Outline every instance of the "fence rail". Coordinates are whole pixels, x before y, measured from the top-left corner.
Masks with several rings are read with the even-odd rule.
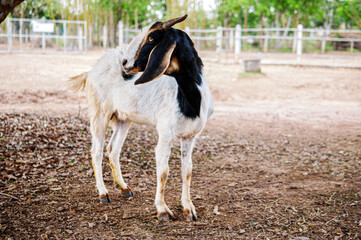
[[[294,28],[242,28],[239,24],[234,28],[217,27],[216,29],[191,29],[187,26],[185,30],[193,40],[197,50],[204,53],[208,53],[213,52],[218,54],[233,52],[237,59],[242,52],[287,52],[300,56],[304,53],[310,52],[323,54],[330,51],[348,51],[352,53],[356,51],[361,51],[361,30],[339,30],[315,28],[303,28],[302,24]],[[0,25],[0,52],[25,52],[29,51],[46,52],[85,52],[89,46],[97,46],[101,45],[106,49],[111,42],[120,45],[124,43],[129,43],[140,30],[127,27],[120,21],[117,27],[116,41],[110,38],[110,34],[107,30],[107,26],[87,26],[86,21],[48,20],[44,20],[9,18]],[[36,31],[34,21],[40,23],[53,25],[53,31],[43,32]],[[95,43],[93,35],[98,34]]]
[[[0,52],[21,52],[19,53],[28,52],[40,52],[44,53],[53,52],[86,52],[87,48],[87,35],[86,33],[87,25],[85,21],[79,21],[57,20],[35,19],[7,18],[0,26]]]
[[[208,53],[212,51],[216,53],[228,52],[233,52],[237,58],[243,52],[288,52],[300,56],[306,52],[318,52],[323,54],[329,51],[341,51],[348,52],[361,51],[361,30],[337,30],[317,28],[318,29],[305,28],[301,25],[298,25],[297,28],[242,28],[239,24],[234,28],[229,28],[219,27],[216,29],[191,29],[187,26],[185,30],[190,36],[194,43],[198,51]],[[123,32],[124,39],[119,39],[119,43],[129,43],[131,39],[130,35],[135,35],[139,30],[125,28],[118,28]]]

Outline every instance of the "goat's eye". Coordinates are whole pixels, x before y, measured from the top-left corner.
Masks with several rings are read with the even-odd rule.
[[[151,37],[148,37],[148,42],[153,42],[155,40]]]

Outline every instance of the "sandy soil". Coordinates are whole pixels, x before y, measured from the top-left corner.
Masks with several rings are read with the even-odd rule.
[[[155,211],[152,205],[155,189],[155,177],[153,149],[156,143],[155,131],[139,125],[131,131],[122,156],[123,167],[127,181],[136,193],[134,198],[127,200],[122,199],[118,191],[111,186],[112,179],[107,165],[105,179],[114,201],[108,205],[100,204],[97,200],[88,151],[90,143],[84,93],[76,94],[68,91],[64,86],[67,79],[84,71],[89,71],[103,52],[98,51],[82,55],[64,55],[0,54],[0,143],[0,190],[0,236],[15,238],[54,239],[115,238],[143,239],[192,238],[205,239],[214,238],[227,239],[231,238],[286,239],[303,236],[315,239],[358,239],[361,235],[361,174],[361,70],[264,66],[261,74],[244,74],[239,64],[205,62],[204,72],[215,100],[215,112],[197,145],[194,155],[194,174],[192,190],[200,220],[194,223],[186,223],[182,218],[179,203],[180,194],[179,147],[176,143],[171,159],[171,179],[168,186],[167,203],[178,215],[177,219],[166,223],[159,223],[155,218]],[[355,63],[347,59],[337,61],[351,65]]]
[[[216,110],[213,119],[217,120],[224,117],[237,126],[244,121],[281,122],[291,122],[315,126],[322,125],[349,125],[355,127],[361,122],[361,83],[361,70],[339,69],[263,66],[261,74],[248,74],[242,73],[242,67],[237,64],[221,64],[209,62],[205,62],[205,75],[209,83],[215,100]],[[99,51],[89,53],[85,55],[33,55],[29,54],[21,55],[0,55],[1,66],[0,77],[2,85],[0,89],[1,101],[0,112],[35,112],[49,114],[80,114],[86,117],[84,94],[74,94],[66,89],[65,82],[70,77],[91,69],[103,52]],[[228,118],[229,113],[241,121],[237,122]],[[355,60],[343,60],[346,65]],[[280,60],[275,58],[274,63]]]

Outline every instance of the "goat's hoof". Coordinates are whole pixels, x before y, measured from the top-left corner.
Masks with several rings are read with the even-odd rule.
[[[167,212],[163,212],[161,213],[157,213],[157,217],[159,221],[168,221],[170,220],[169,215]]]
[[[128,198],[133,197],[133,194],[130,188],[128,187],[127,189],[123,190],[122,189],[122,193],[123,197]]]
[[[185,216],[186,221],[195,221],[197,220],[197,216],[190,211],[191,210],[185,209],[183,212],[184,218]]]
[[[110,203],[111,201],[109,197],[109,196],[108,192],[107,194],[100,195],[99,199],[100,199],[101,202],[106,203]]]

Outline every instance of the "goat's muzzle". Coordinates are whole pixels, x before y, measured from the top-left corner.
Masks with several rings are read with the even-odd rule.
[[[140,69],[138,67],[134,68],[136,67],[123,67],[125,73],[127,74],[134,75],[138,73]]]

